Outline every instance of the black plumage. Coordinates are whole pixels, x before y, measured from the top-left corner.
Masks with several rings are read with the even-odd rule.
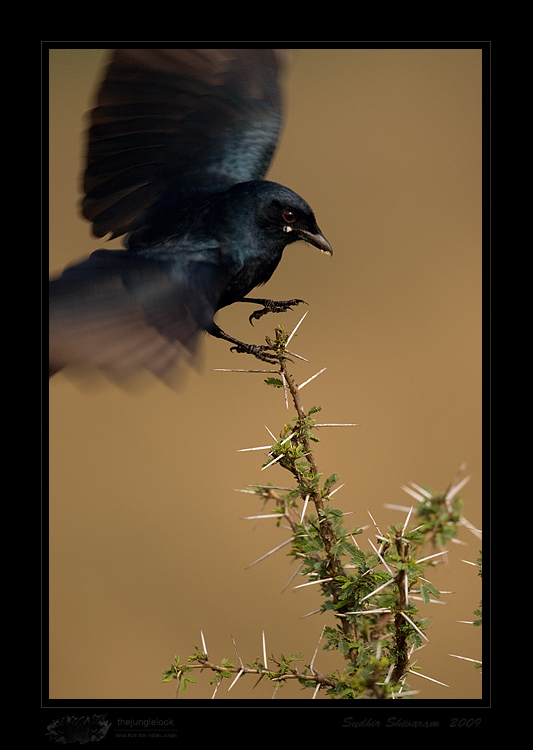
[[[179,362],[193,358],[201,330],[231,342],[235,350],[269,361],[273,354],[265,347],[241,342],[222,331],[212,319],[217,310],[239,300],[264,305],[250,316],[251,321],[270,311],[283,311],[302,301],[297,299],[278,302],[246,297],[250,291],[270,279],[287,244],[302,239],[331,254],[331,247],[318,228],[312,209],[300,196],[282,185],[264,180],[278,140],[281,121],[279,76],[289,51],[268,49],[207,50],[123,49],[114,51],[91,115],[82,210],[97,237],[125,235],[126,250],[99,250],[50,282],[50,374],[66,366],[97,367],[120,379],[146,368],[169,383]]]

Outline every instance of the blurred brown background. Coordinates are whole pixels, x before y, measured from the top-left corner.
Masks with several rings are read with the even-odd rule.
[[[299,52],[286,84],[286,126],[269,178],[293,188],[313,206],[319,225],[335,250],[332,259],[301,243],[290,247],[264,294],[275,299],[300,297],[310,302],[309,313],[292,348],[311,360],[293,367],[300,383],[323,367],[328,369],[302,392],[304,406],[322,405],[321,421],[361,423],[357,428],[322,428],[315,457],[326,476],[336,470],[345,486],[335,497],[335,506],[353,512],[349,524],[368,524],[368,508],[382,530],[405,517],[383,503],[411,504],[399,487],[410,481],[443,491],[463,461],[472,478],[463,491],[465,517],[481,528],[481,49],[308,49]],[[148,391],[133,395],[110,385],[87,389],[58,374],[50,384],[50,697],[61,699],[173,699],[176,683],[161,684],[160,675],[178,653],[183,660],[199,645],[202,628],[212,660],[235,659],[232,634],[245,662],[261,655],[261,632],[265,630],[268,653],[303,651],[310,660],[327,616],[301,617],[322,603],[313,587],[280,593],[295,568],[283,550],[248,571],[245,566],[287,538],[289,531],[239,518],[260,512],[258,501],[234,489],[266,481],[287,484],[289,476],[276,466],[261,473],[262,453],[237,453],[238,449],[270,442],[264,424],[276,434],[289,419],[281,392],[264,386],[262,376],[214,372],[212,368],[255,367],[257,362],[230,352],[226,342],[205,338],[203,372],[190,372],[179,393],[156,382]],[[85,120],[107,51],[63,49],[50,51],[50,260],[52,272],[106,244],[94,240],[78,212]],[[481,630],[456,622],[472,619],[482,593],[476,569],[460,561],[476,559],[480,543],[467,531],[460,532],[466,546],[452,545],[446,564],[430,572],[435,586],[455,593],[441,596],[446,605],[420,606],[432,619],[428,645],[417,654],[422,672],[449,685],[449,689],[412,675],[410,685],[421,697],[442,701],[481,697],[481,678],[471,663],[449,657],[450,653],[481,659]],[[264,318],[250,328],[248,305],[235,305],[219,314],[218,323],[232,335],[260,344],[279,321],[291,328],[304,310]],[[264,681],[251,693],[253,678],[242,678],[229,694],[220,689],[219,698],[271,698],[273,688]],[[183,698],[210,698],[209,675],[196,673],[198,683]],[[320,671],[344,667],[330,652],[319,652],[315,664]],[[291,683],[277,694],[283,698],[312,697]]]

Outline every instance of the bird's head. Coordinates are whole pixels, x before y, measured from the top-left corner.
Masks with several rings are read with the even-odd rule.
[[[332,255],[333,251],[331,246],[318,227],[313,211],[307,202],[293,191],[277,183],[266,181],[257,181],[236,186],[246,191],[247,197],[253,201],[252,209],[257,224],[265,235],[281,249],[292,242],[303,240],[313,245],[328,255]]]

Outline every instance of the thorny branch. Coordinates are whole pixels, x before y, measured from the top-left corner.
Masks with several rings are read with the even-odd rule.
[[[318,526],[318,532],[323,543],[327,559],[325,571],[328,578],[345,577],[346,573],[340,559],[331,551],[337,540],[336,535],[330,522],[324,515],[324,502],[321,492],[316,489],[316,480],[320,475],[307,434],[306,423],[307,418],[300,399],[299,389],[292,375],[287,368],[287,359],[280,356],[280,373],[290,392],[298,418],[295,438],[303,445],[307,460],[311,467],[310,473],[312,481],[308,482],[294,463],[289,469],[296,478],[304,499],[307,495],[314,504],[318,516],[321,520]],[[356,627],[346,618],[341,618],[344,635],[353,641],[356,633]],[[283,333],[279,327],[276,331],[278,345],[283,342]],[[333,587],[332,596],[335,605],[339,604],[338,591]],[[342,615],[348,611],[348,604],[338,607],[337,612]],[[358,654],[355,649],[350,649],[349,657],[354,662]]]
[[[286,519],[294,535],[250,565],[254,565],[288,544],[293,544],[293,554],[304,559],[313,578],[306,585],[318,584],[326,601],[320,611],[330,610],[338,624],[338,631],[324,625],[317,649],[323,636],[328,640],[325,648],[339,649],[350,665],[343,674],[323,675],[313,667],[315,656],[303,672],[291,664],[301,660],[300,655],[271,659],[277,668],[269,671],[263,634],[263,663],[258,659],[246,666],[238,655],[240,667],[225,660],[219,665],[209,660],[206,648],[193,654],[187,664],[180,664],[177,656],[171,670],[164,670],[163,680],[178,679],[178,689],[193,681],[190,671],[208,669],[214,674],[215,694],[222,679],[236,675],[229,689],[246,673],[265,677],[277,685],[296,679],[305,687],[325,690],[331,697],[376,699],[407,697],[418,692],[405,690],[405,680],[409,672],[434,682],[440,682],[413,670],[409,663],[413,652],[426,636],[423,631],[428,622],[420,619],[412,599],[423,599],[426,603],[441,595],[421,573],[447,550],[417,559],[417,554],[429,541],[435,549],[443,546],[455,536],[459,524],[479,534],[461,515],[461,501],[457,494],[468,480],[457,475],[443,495],[435,494],[414,484],[404,488],[418,503],[417,509],[407,508],[407,518],[401,527],[392,526],[384,536],[376,525],[379,549],[370,541],[373,552],[363,554],[353,537],[362,529],[347,532],[337,521],[342,512],[331,510],[329,503],[338,476],[332,475],[320,488],[320,474],[310,441],[319,441],[312,431],[319,426],[311,416],[320,409],[315,407],[306,413],[300,399],[301,388],[320,374],[322,370],[299,386],[288,368],[289,356],[301,358],[286,348],[303,318],[289,337],[279,325],[275,340],[267,339],[267,347],[280,364],[278,370],[243,370],[247,372],[268,372],[278,375],[282,380],[266,383],[284,388],[287,407],[289,393],[297,415],[293,425],[285,425],[280,437],[271,448],[263,470],[276,462],[296,479],[297,488],[285,495],[270,485],[252,485],[254,493],[276,502],[276,512],[258,517]],[[319,545],[304,546],[300,540],[313,537],[321,540]],[[409,531],[407,527],[412,515],[416,522],[415,528]],[[300,514],[295,501],[296,496],[304,503]],[[316,517],[305,511],[314,507]]]
[[[205,654],[197,654],[196,658],[199,663],[190,665],[189,669],[202,669],[207,668],[223,676],[230,674],[253,674],[262,677],[270,674],[270,679],[283,681],[293,679],[303,680],[312,682],[322,686],[335,686],[335,681],[331,678],[322,674],[315,669],[311,673],[303,672],[294,667],[284,665],[282,674],[277,674],[277,670],[271,670],[261,667],[238,667],[232,664],[218,665],[209,660]],[[276,662],[272,656],[271,658],[279,668],[283,665],[279,662]]]

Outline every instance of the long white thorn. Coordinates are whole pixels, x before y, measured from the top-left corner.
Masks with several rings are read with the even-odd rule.
[[[318,609],[304,615],[300,617],[300,619],[304,619],[315,614],[318,614],[321,610],[322,609]]]
[[[471,476],[467,476],[462,479],[458,484],[452,486],[448,491],[445,498],[447,502],[451,500],[456,496],[466,483],[470,480]]]
[[[303,507],[301,516],[300,523],[303,523],[303,520],[305,516],[305,512],[306,512],[310,496],[309,493],[306,496]]]
[[[402,533],[406,531],[411,515],[413,510],[413,506],[412,505],[407,515],[406,519],[402,528]]]
[[[309,383],[321,374],[328,368],[324,367],[319,371],[298,386],[298,390],[302,389]]]
[[[421,673],[422,672],[415,671],[411,669],[406,670],[410,673],[418,676],[446,687],[450,687],[450,686],[442,682]]]
[[[288,587],[292,581],[298,574],[302,568],[303,567],[303,563],[298,566],[296,570],[291,576],[283,588],[280,593],[283,593]]]
[[[371,513],[367,509],[367,512],[371,519],[379,535],[382,536],[382,534],[378,526]]]
[[[459,524],[464,526],[475,536],[479,539],[482,539],[482,530],[478,529],[463,516],[462,516],[459,522]]]
[[[330,492],[328,493],[327,497],[330,498],[338,491],[341,489],[345,486],[345,483],[343,483]]]
[[[307,582],[294,587],[292,588],[297,589],[304,587],[317,584],[324,583],[329,581],[334,580],[331,576],[327,578],[318,579],[316,580]]]
[[[424,496],[428,499],[432,499],[432,493],[429,491],[423,488],[417,484],[413,482],[410,482],[411,486],[417,490]]]
[[[308,362],[310,361],[306,358],[291,351],[287,349],[285,349],[285,353],[291,355],[291,356],[306,362]]]
[[[410,495],[419,502],[423,502],[424,500],[424,495],[416,491],[405,485],[402,485],[401,488],[403,490],[408,494]]]
[[[361,602],[367,599],[380,591],[387,586],[393,583],[395,579],[391,578],[386,582],[360,600]]]
[[[218,368],[213,368],[213,371],[228,372],[234,372],[257,373],[266,373],[277,374],[278,372],[277,370],[255,369],[240,369]]]
[[[286,379],[284,374],[282,370],[281,375],[284,392],[285,404],[288,411],[289,406],[288,393]]]
[[[409,623],[419,634],[422,637],[427,641],[429,642],[429,640],[425,634],[421,631],[406,613],[402,611],[401,614]]]
[[[460,659],[475,663],[481,664],[482,662],[479,660],[474,659],[466,657],[453,654],[447,654],[450,656]]]
[[[265,633],[263,629],[262,635],[263,653],[265,670],[267,668],[267,664],[266,647]]]
[[[438,553],[433,554],[418,560],[417,563],[420,563],[439,556],[448,553],[448,550],[445,550]]]
[[[235,640],[233,636],[231,636],[235,651],[240,663],[241,669],[244,669],[244,665],[241,658],[237,648]]]
[[[313,657],[310,664],[310,670],[314,675],[314,671],[313,666],[318,650],[324,631],[324,630],[326,626],[324,625],[321,632]]]
[[[389,566],[381,554],[370,539],[367,536],[367,539],[375,552],[391,577],[394,577],[394,574]]]
[[[309,311],[306,311],[291,333],[287,339],[286,346],[287,346],[294,335],[307,315]]]
[[[284,453],[281,453],[271,461],[261,468],[261,472],[262,471],[268,468],[280,460],[284,457]]]
[[[237,449],[237,452],[260,451],[258,450],[270,450],[272,446],[268,445],[269,446],[260,446],[242,449]]]
[[[246,569],[250,568],[264,559],[269,556],[273,554],[280,549],[293,541],[294,537],[290,537],[290,538],[268,552],[248,565]]]
[[[229,687],[227,692],[229,692],[237,681],[241,676],[243,674],[244,670],[241,668],[234,679]]]

